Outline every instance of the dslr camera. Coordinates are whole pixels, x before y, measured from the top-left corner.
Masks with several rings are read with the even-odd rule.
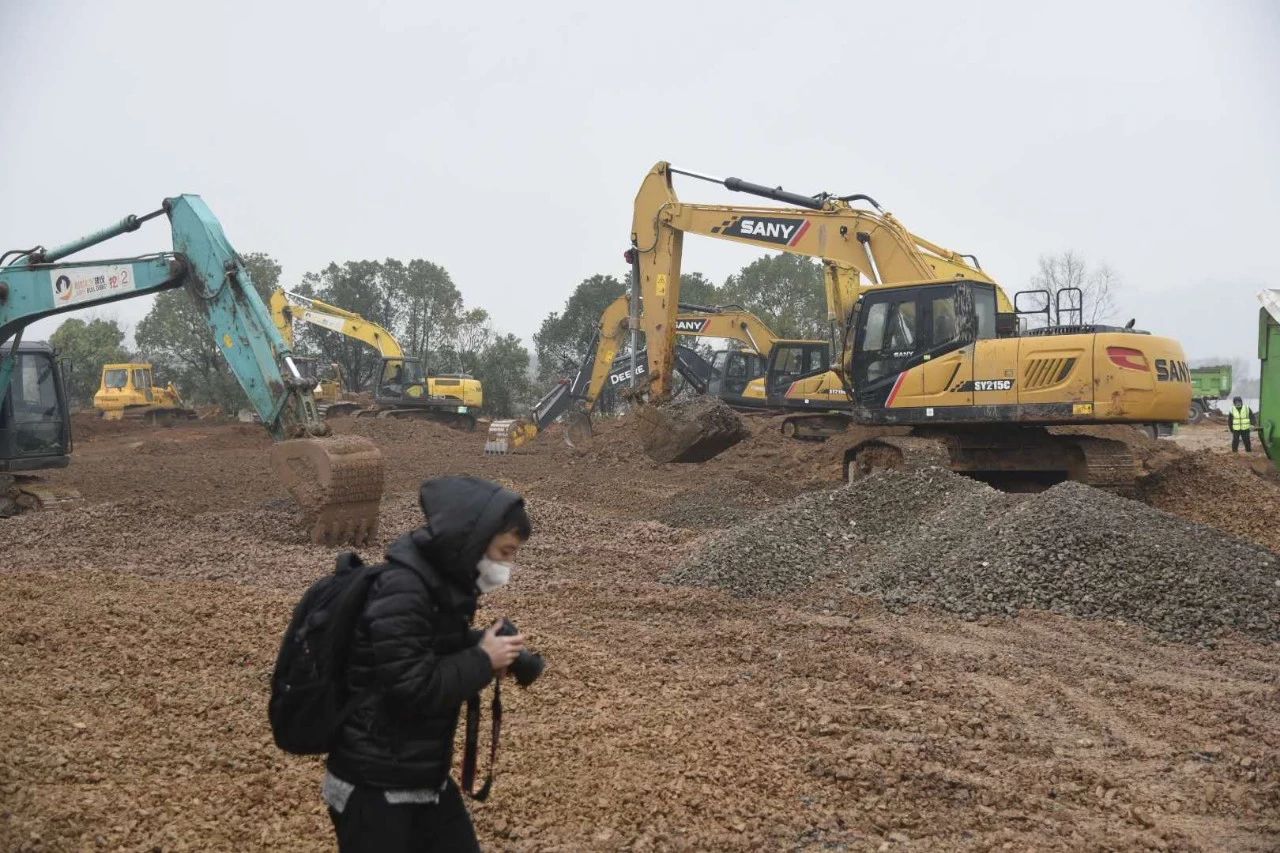
[[[520,686],[526,688],[535,682],[544,671],[546,664],[544,658],[538,653],[523,648],[508,669]],[[512,621],[504,617],[501,625],[495,634],[499,636],[514,636],[520,633],[517,627]]]

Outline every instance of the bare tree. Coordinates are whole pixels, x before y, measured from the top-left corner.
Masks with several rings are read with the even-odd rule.
[[[1091,324],[1116,320],[1117,303],[1116,294],[1120,287],[1120,279],[1116,272],[1104,262],[1091,268],[1085,259],[1073,250],[1067,250],[1056,255],[1043,255],[1039,258],[1038,269],[1031,282],[1033,288],[1049,291],[1049,305],[1073,310],[1079,308],[1082,322]],[[1064,290],[1068,292],[1059,301],[1059,294]],[[1074,293],[1071,288],[1079,288],[1079,294]],[[1065,315],[1060,322],[1068,320]]]

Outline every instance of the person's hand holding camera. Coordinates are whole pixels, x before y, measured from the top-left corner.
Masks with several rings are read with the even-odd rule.
[[[524,637],[520,634],[500,635],[499,631],[504,626],[504,620],[497,620],[486,630],[479,644],[481,648],[489,657],[493,671],[497,673],[503,673],[517,658],[523,650],[525,645]]]

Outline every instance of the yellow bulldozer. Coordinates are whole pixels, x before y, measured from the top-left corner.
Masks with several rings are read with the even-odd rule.
[[[105,364],[102,371],[100,386],[93,399],[93,406],[104,420],[143,420],[159,423],[195,418],[197,413],[185,404],[173,382],[161,387],[155,383],[152,364],[143,362]]]

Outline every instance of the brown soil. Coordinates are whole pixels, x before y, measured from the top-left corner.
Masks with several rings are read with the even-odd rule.
[[[604,422],[590,448],[569,449],[552,433],[509,457],[483,457],[484,433],[462,434],[429,423],[341,420],[335,431],[370,436],[386,454],[388,489],[378,546],[418,522],[414,487],[427,475],[466,472],[506,482],[527,494],[537,527],[512,586],[492,597],[483,616],[511,615],[550,661],[546,676],[528,692],[511,690],[496,794],[473,812],[486,850],[648,849],[1129,849],[1274,850],[1280,838],[1280,647],[1234,639],[1209,649],[1160,642],[1134,626],[1038,613],[972,622],[926,610],[896,616],[865,599],[842,598],[819,605],[735,598],[715,590],[666,587],[659,579],[700,541],[701,532],[840,477],[828,463],[839,448],[783,441],[768,418],[747,418],[753,437],[700,466],[660,465],[644,458],[628,421]],[[79,431],[74,466],[49,478],[80,489],[85,502],[0,523],[0,850],[332,849],[316,761],[286,757],[273,748],[265,719],[267,682],[279,637],[300,590],[331,566],[336,550],[311,544],[267,465],[268,441],[258,426],[204,421],[164,429],[100,423]],[[1148,498],[1164,508],[1268,545],[1273,531],[1232,526],[1231,502],[1252,474],[1211,457],[1190,457],[1149,478]],[[1207,480],[1226,484],[1200,492],[1185,484]]]

